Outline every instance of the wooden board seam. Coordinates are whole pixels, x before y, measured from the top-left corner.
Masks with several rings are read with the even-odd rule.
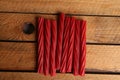
[[[61,12],[55,13],[46,13],[34,12],[15,12],[9,11],[11,12],[7,11],[0,11],[0,13],[9,13],[13,14],[11,13],[20,14],[35,14],[48,15],[57,15]],[[120,17],[120,15],[94,15],[82,14],[67,14],[65,15],[78,16],[89,16],[102,17]]]

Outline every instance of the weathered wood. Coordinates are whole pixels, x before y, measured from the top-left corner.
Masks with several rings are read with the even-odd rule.
[[[0,42],[0,70],[35,70],[36,68],[36,63],[37,55],[35,47],[35,44],[31,43],[19,43],[11,42],[13,43],[7,42]]]
[[[36,34],[36,30],[31,34],[28,35],[28,34],[23,33],[23,27],[25,26],[23,26],[26,22],[30,22],[34,24],[34,25],[36,29],[37,23],[37,18],[38,16],[42,16],[46,17],[46,18],[50,18],[54,19],[54,16],[45,15],[45,16],[44,15],[30,14],[14,14],[4,13],[0,13],[0,18],[1,16],[0,21],[0,32],[1,36],[0,34],[0,40],[16,40],[20,41],[18,40],[23,41],[35,41],[36,40],[35,36],[36,38],[35,32]]]
[[[107,43],[116,44],[120,44],[120,17],[106,17],[90,16],[74,16],[78,19],[83,19],[87,20],[87,42],[90,43]],[[51,15],[35,14],[18,14],[10,13],[12,14],[6,13],[0,13],[0,40],[13,40],[30,41],[34,41],[36,40],[35,36],[36,30],[32,34],[28,35],[23,33],[22,29],[25,22],[30,22],[34,24],[36,26],[37,22],[36,24],[37,17],[42,16],[49,19],[56,19],[56,16],[55,15]]]
[[[120,80],[120,76],[118,75],[114,75],[100,74],[87,74],[83,77],[79,76],[75,76],[72,74],[68,74],[70,73],[66,74],[61,74],[59,73],[55,76],[54,77],[41,75],[37,73],[29,73],[25,72],[27,73],[19,72],[0,72],[0,80]]]
[[[68,0],[70,1],[66,0],[58,0],[60,1],[56,0],[29,0],[30,1],[26,0],[0,0],[0,11],[3,12],[23,12],[40,13],[54,13],[61,12],[75,14],[93,15],[115,15],[120,16],[120,0],[96,0],[98,1],[94,0]]]
[[[0,70],[30,70],[35,71],[36,69],[37,58],[37,54],[36,52],[37,50],[35,48],[35,43],[21,43],[9,42],[11,43],[7,42],[0,42]],[[106,45],[87,45],[87,56],[86,71],[90,71],[107,72],[120,72],[120,56],[119,51],[120,53],[120,46]]]
[[[119,46],[115,45],[117,46],[113,45],[87,45],[87,61],[86,65],[87,71],[91,71],[106,72],[120,72],[120,53],[119,55],[120,51],[120,46],[118,45]]]

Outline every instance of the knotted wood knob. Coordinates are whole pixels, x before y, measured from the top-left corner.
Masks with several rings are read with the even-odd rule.
[[[34,28],[35,29],[33,24],[31,23],[24,23],[23,30],[24,33],[26,34],[30,34],[34,32]]]

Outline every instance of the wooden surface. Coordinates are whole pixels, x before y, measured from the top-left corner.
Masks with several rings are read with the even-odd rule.
[[[36,48],[36,44],[34,43],[23,43],[7,42],[0,42],[0,70],[19,70],[24,71],[22,70],[30,71],[28,70],[32,71],[36,71],[37,70],[36,64],[37,66],[36,61],[37,57]],[[119,51],[120,53],[120,46],[115,45],[117,46],[109,45],[111,46],[105,45],[87,45],[87,58],[86,71],[89,72],[93,72],[91,71],[96,72],[120,72],[120,59],[119,61],[120,56]]]
[[[99,74],[86,74],[85,77],[75,76],[74,76],[71,74],[62,74],[58,73],[57,75],[53,77],[47,76],[48,77],[39,74],[37,73],[33,73],[19,72],[20,73],[16,72],[0,72],[0,76],[1,74],[0,79],[1,80],[119,80],[120,78],[120,76],[118,75],[113,75]]]
[[[0,80],[120,80],[120,5],[120,0],[68,0],[63,0],[65,1],[59,0],[28,0],[0,0]],[[41,16],[50,19],[57,19],[56,15],[57,16],[59,12],[63,12],[71,15],[76,17],[78,19],[83,19],[87,21],[87,56],[86,71],[87,73],[85,77],[75,76],[74,77],[71,73],[63,74],[58,73],[55,77],[45,76],[36,73],[37,69],[37,50],[36,33],[36,29],[32,34],[28,35],[23,33],[22,29],[25,22],[32,22],[37,30],[37,18]]]
[[[23,43],[7,42],[0,42],[0,70],[35,70],[36,68],[37,53],[36,52],[36,45],[32,43]]]
[[[63,0],[65,1],[61,0],[57,1],[59,0],[28,0],[30,1],[26,0],[0,0],[0,11],[5,12],[17,12],[38,13],[49,13],[47,14],[53,13],[62,12],[70,14],[75,14],[92,15],[110,15],[114,16],[115,15],[120,16],[120,0]]]
[[[107,43],[116,44],[120,44],[120,17],[107,17],[91,16],[74,16],[78,19],[83,19],[87,21],[87,43]],[[39,16],[51,19],[57,19],[56,15],[52,15],[38,14],[23,14],[7,13],[0,13],[0,34],[4,34],[5,35],[0,35],[0,40],[11,40],[30,41],[34,41],[36,40],[35,35],[36,32],[34,30],[34,33],[29,35],[25,35],[22,30],[23,30],[23,26],[25,22],[32,22],[36,28],[36,22],[37,24],[36,20],[38,16]]]

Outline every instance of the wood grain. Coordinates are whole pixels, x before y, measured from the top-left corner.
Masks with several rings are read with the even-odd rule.
[[[37,29],[37,18],[40,16],[51,19],[57,19],[57,13],[62,12],[66,13],[67,14],[71,14],[78,19],[85,19],[87,22],[87,43],[108,44],[120,44],[120,5],[120,0],[68,0],[63,0],[65,1],[59,0],[29,0],[0,0],[0,68],[3,72],[0,72],[0,80],[35,80],[33,79],[40,80],[120,80],[120,76],[118,75],[104,74],[86,74],[86,77],[74,76],[70,73],[66,74],[62,74],[58,73],[55,77],[45,76],[36,73],[37,69],[37,43],[35,42],[26,42],[29,41],[36,41],[36,30],[31,34],[29,35],[23,33],[22,29],[25,22],[30,22],[34,24],[35,28],[36,29]],[[120,73],[120,45],[99,45],[87,44],[87,55],[86,72],[101,72]],[[4,72],[5,71],[3,70],[18,71],[35,71],[30,73],[26,72]],[[20,41],[27,41],[25,42],[18,42]],[[8,40],[13,42],[6,42],[8,41]],[[7,41],[5,42],[1,42],[3,41]]]
[[[87,61],[86,65],[87,71],[89,71],[96,72],[94,71],[103,72],[120,72],[120,59],[119,61],[120,53],[119,55],[120,51],[120,46],[118,45],[119,46],[115,45],[87,45]]]
[[[28,34],[23,33],[23,29],[24,25],[26,22],[30,22],[34,24],[34,25],[36,29],[37,24],[37,20],[36,22],[38,16],[42,16],[46,17],[46,18],[50,18],[54,19],[54,16],[45,15],[45,16],[44,15],[30,14],[14,14],[4,13],[0,13],[0,18],[1,16],[0,21],[0,34],[4,34],[5,35],[0,35],[0,40],[11,40],[26,41],[35,41],[36,40],[35,35],[36,37],[36,30],[31,34],[28,35]]]
[[[72,74],[62,74],[58,73],[57,75],[53,77],[49,76],[44,76],[37,73],[29,73],[25,72],[27,73],[19,72],[0,72],[0,80],[120,80],[120,76],[118,75],[114,75],[100,74],[87,74],[83,77],[79,76],[75,76]]]
[[[35,43],[21,43],[9,42],[11,43],[7,42],[0,42],[0,70],[26,70],[35,71],[36,69],[36,63],[37,55],[35,51],[36,51],[35,48],[36,47]],[[120,53],[119,55],[120,50],[120,46],[108,45],[110,46],[106,45],[87,45],[87,56],[86,71],[91,72],[91,71],[94,72],[96,71],[101,72],[120,72]]]
[[[78,19],[85,19],[87,22],[87,42],[90,43],[107,43],[116,44],[120,44],[120,17],[107,17],[91,16],[74,16]],[[0,40],[10,40],[27,41],[35,41],[36,39],[35,37],[36,33],[36,29],[33,34],[28,35],[23,33],[22,29],[25,22],[29,22],[33,23],[36,28],[37,25],[37,21],[36,23],[37,17],[41,17],[40,16],[50,19],[57,19],[57,16],[56,15],[52,15],[36,14],[19,14],[9,13],[11,14],[7,13],[0,13]]]
[[[35,47],[36,45],[32,43],[24,43],[8,42],[0,42],[0,70],[35,70],[36,68],[36,63],[37,55]]]
[[[68,0],[70,1],[66,0],[58,0],[60,1],[56,0],[28,0],[30,1],[26,0],[0,0],[0,11],[3,12],[23,12],[40,13],[54,13],[61,12],[73,14],[77,14],[92,15],[107,15],[120,16],[120,0]]]

